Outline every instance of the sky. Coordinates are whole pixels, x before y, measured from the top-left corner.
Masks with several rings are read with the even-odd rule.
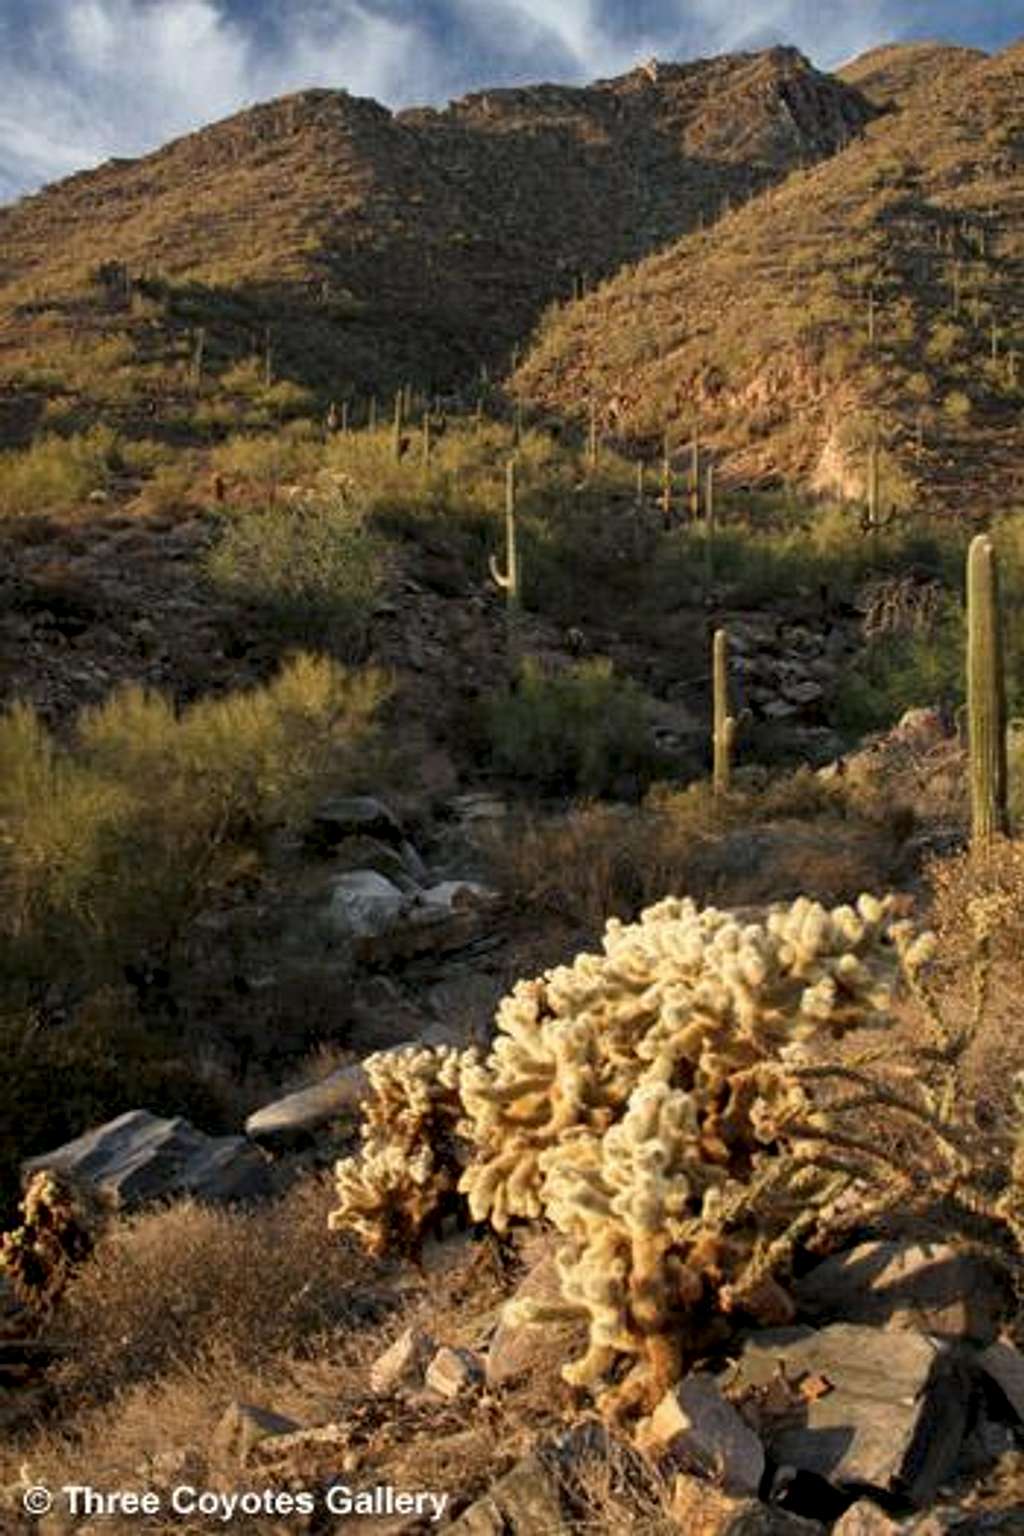
[[[993,51],[1024,35],[1024,0],[646,0],[0,0],[0,202],[115,155],[134,156],[261,100],[318,84],[372,97],[394,109],[415,104],[441,105],[474,89],[527,82],[580,83],[625,72],[646,58],[683,59],[786,42],[797,45],[821,68],[830,69],[879,42],[936,37]]]

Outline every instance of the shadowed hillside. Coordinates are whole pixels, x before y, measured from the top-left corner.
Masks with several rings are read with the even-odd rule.
[[[247,382],[229,371],[250,364],[265,388],[279,382],[339,398],[414,381],[430,389],[503,364],[545,304],[665,244],[804,163],[829,155],[861,129],[873,112],[857,91],[814,70],[795,49],[646,68],[585,88],[542,86],[474,94],[444,109],[397,113],[339,91],[313,90],[255,108],[136,161],[111,161],[0,212],[0,426],[14,440],[48,421],[143,413],[179,427],[198,393],[237,400]],[[273,399],[271,417],[304,402]],[[207,404],[206,426],[218,426],[217,408]]]

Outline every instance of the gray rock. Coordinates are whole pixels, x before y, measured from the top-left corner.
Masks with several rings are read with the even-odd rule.
[[[449,880],[409,893],[373,870],[350,871],[331,881],[329,906],[324,920],[336,939],[351,946],[356,959],[377,964],[426,953],[441,953],[465,947],[488,930],[499,901],[496,893],[485,886],[465,880]]]
[[[954,1467],[965,1435],[969,1403],[979,1372],[967,1347],[955,1347],[910,1330],[892,1331],[838,1323],[820,1331],[804,1328],[765,1330],[749,1337],[736,1364],[726,1373],[722,1384],[731,1399],[789,1387],[791,1409],[761,1426],[766,1449],[773,1462],[824,1477],[839,1489],[898,1493],[917,1507],[928,1503]]]
[[[241,1136],[213,1138],[199,1131],[183,1118],[163,1119],[144,1109],[129,1111],[54,1150],[32,1158],[22,1164],[23,1179],[44,1168],[67,1173],[95,1188],[121,1209],[133,1209],[150,1202],[188,1194],[202,1201],[223,1202],[256,1199],[271,1193],[269,1163],[258,1148]]]
[[[979,1361],[982,1370],[999,1388],[1019,1422],[1024,1426],[1024,1355],[1009,1342],[1001,1339],[991,1344],[981,1355]]]
[[[765,1470],[765,1455],[760,1441],[722,1394],[716,1381],[709,1375],[697,1373],[683,1379],[668,1391],[639,1431],[638,1442],[647,1453],[682,1470],[696,1471],[712,1478],[727,1494],[756,1496]]]
[[[469,1507],[448,1529],[464,1536],[568,1536],[572,1528],[563,1509],[559,1484],[554,1474],[538,1455],[530,1455],[518,1463],[489,1490],[488,1494]]]
[[[403,843],[400,848],[370,836],[345,837],[332,852],[332,867],[339,872],[370,870],[383,876],[407,895],[415,893],[429,879],[420,859],[409,860],[404,850],[414,851],[411,844]],[[421,873],[417,875],[417,867]]]
[[[386,842],[401,843],[403,836],[402,827],[393,812],[377,798],[369,796],[334,797],[317,808],[311,820],[310,840],[319,846],[330,848],[341,842],[344,838],[357,835],[374,837]]]
[[[557,1380],[561,1366],[585,1346],[587,1323],[572,1321],[557,1325],[546,1324],[542,1327],[504,1321],[504,1316],[499,1322],[488,1349],[486,1365],[487,1384],[491,1389],[502,1387],[526,1376],[547,1377]],[[515,1292],[514,1301],[529,1299],[541,1302],[553,1302],[561,1299],[561,1288],[555,1260],[555,1248],[551,1247],[536,1258]]]
[[[379,936],[394,928],[406,909],[408,897],[392,880],[372,869],[360,869],[347,872],[331,880],[328,919],[339,935],[359,940]]]
[[[980,1256],[942,1243],[921,1243],[904,1240],[868,1241],[822,1262],[796,1283],[792,1290],[802,1317],[811,1322],[839,1320],[854,1323],[913,1329],[939,1336],[968,1338],[983,1344],[995,1341],[1011,1298],[1005,1278]]]
[[[299,1429],[298,1422],[265,1408],[235,1400],[228,1406],[214,1430],[210,1446],[210,1462],[225,1471],[245,1467],[255,1446],[270,1436],[289,1434]]]
[[[483,1381],[484,1373],[481,1359],[471,1350],[444,1346],[438,1350],[427,1369],[424,1377],[426,1387],[447,1400],[461,1399],[471,1395]]]
[[[421,1388],[424,1384],[426,1370],[437,1350],[435,1342],[421,1329],[407,1328],[371,1366],[369,1378],[372,1391],[379,1395],[386,1395],[404,1390]]]
[[[728,1493],[714,1484],[690,1474],[681,1474],[674,1479],[670,1507],[673,1523],[682,1536],[821,1536],[824,1528],[816,1521],[809,1520],[749,1497],[738,1497]]]
[[[311,1131],[343,1115],[356,1113],[369,1090],[369,1080],[361,1064],[354,1063],[337,1070],[308,1088],[288,1094],[260,1108],[248,1117],[245,1127],[247,1136],[260,1140],[277,1140],[299,1133]]]

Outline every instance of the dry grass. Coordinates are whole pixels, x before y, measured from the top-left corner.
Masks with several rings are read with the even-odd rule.
[[[902,841],[906,831],[906,817],[869,797],[846,794],[842,786],[830,790],[813,773],[803,770],[756,787],[740,787],[716,803],[707,783],[697,783],[683,791],[657,790],[639,810],[595,804],[553,818],[524,817],[508,827],[492,853],[497,877],[515,908],[559,917],[598,931],[608,916],[634,917],[643,907],[672,892],[721,905],[742,905],[806,894],[829,904],[853,899],[863,891],[886,887],[902,873]]]

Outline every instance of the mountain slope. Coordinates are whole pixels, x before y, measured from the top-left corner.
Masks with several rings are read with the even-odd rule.
[[[932,90],[943,83],[947,84],[987,56],[982,50],[943,43],[939,41],[921,41],[880,46],[867,51],[835,71],[836,77],[859,90],[878,107],[904,106],[913,94]]]
[[[704,233],[689,236],[546,320],[518,375],[517,389],[536,404],[583,418],[593,402],[607,432],[655,447],[667,427],[677,442],[689,437],[696,416],[725,476],[746,481],[798,480],[824,491],[863,494],[868,441],[877,421],[882,444],[884,499],[891,504],[960,505],[963,483],[970,483],[976,508],[995,507],[1019,494],[1024,392],[1024,46],[933,79],[928,92],[878,119],[842,153],[766,192]]]
[[[501,363],[547,302],[666,243],[803,163],[831,154],[867,123],[874,111],[855,89],[816,72],[795,49],[677,64],[654,64],[586,88],[545,86],[474,94],[444,110],[389,111],[339,91],[312,91],[257,107],[136,161],[114,161],[0,211],[0,368],[45,410],[47,396],[88,405],[90,369],[99,401],[113,407],[141,392],[151,413],[172,415],[186,406],[198,326],[204,329],[202,368],[212,378],[248,357],[272,352],[268,374],[333,395],[392,388],[409,377],[436,387]],[[15,410],[8,384],[7,420],[21,431],[41,418]]]

